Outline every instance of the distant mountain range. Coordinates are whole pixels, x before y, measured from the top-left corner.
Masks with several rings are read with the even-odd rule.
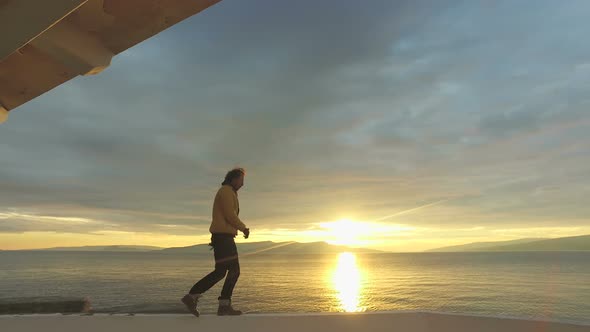
[[[509,241],[489,242],[479,242],[462,245],[444,247],[428,250],[428,252],[461,252],[484,251],[488,252],[501,251],[590,251],[590,235],[581,235],[583,236],[564,237],[560,238],[548,239],[529,238]]]
[[[145,251],[160,250],[164,248],[152,246],[145,246],[123,245],[112,245],[110,246],[91,246],[69,247],[57,247],[42,249],[33,249],[33,251],[98,251],[121,252],[143,252]]]
[[[381,251],[363,248],[352,248],[345,246],[332,245],[324,242],[301,243],[297,242],[282,242],[262,241],[264,242],[237,243],[239,254],[250,254],[254,253],[259,254],[330,254],[343,252],[366,253],[380,253],[384,251]],[[208,253],[210,248],[206,243],[193,246],[163,249],[161,252],[168,253]]]
[[[265,241],[261,242],[255,242],[237,243],[238,249],[241,255],[250,253],[263,254],[330,254],[343,252],[366,253],[379,253],[383,251],[361,248],[352,248],[344,246],[333,245],[323,242],[302,243],[296,242],[280,242]],[[37,249],[34,251],[71,251],[114,252],[146,252],[169,253],[173,254],[178,253],[205,254],[211,252],[209,244],[198,244],[193,246],[166,248],[147,246],[128,246],[124,245],[104,246],[61,247],[42,249]]]
[[[442,252],[440,251],[449,252],[474,251],[482,251],[485,249],[491,248],[503,245],[507,245],[528,243],[541,240],[547,240],[544,238],[525,238],[521,239],[507,241],[483,242],[477,242],[459,245],[449,246],[427,250],[429,252]]]
[[[477,252],[516,251],[590,251],[590,235],[576,236],[550,239],[536,238],[528,238],[509,241],[487,242],[480,242],[444,247],[429,250],[425,252]],[[254,253],[259,254],[331,254],[343,252],[364,253],[383,253],[383,251],[361,248],[352,248],[345,246],[332,245],[324,242],[301,243],[297,242],[281,242],[264,241],[260,242],[245,242],[236,244],[241,255]],[[36,251],[75,251],[98,252],[141,252],[206,254],[211,252],[208,244],[199,244],[191,246],[168,248],[149,246],[134,246],[124,245],[102,246],[60,247],[33,250]]]

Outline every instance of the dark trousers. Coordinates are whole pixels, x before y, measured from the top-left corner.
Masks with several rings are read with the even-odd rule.
[[[204,277],[193,286],[189,292],[191,294],[201,294],[208,290],[225,277],[226,278],[219,299],[231,299],[232,293],[240,274],[240,269],[237,248],[235,243],[233,234],[212,234],[211,243],[214,251],[215,263],[215,270]]]

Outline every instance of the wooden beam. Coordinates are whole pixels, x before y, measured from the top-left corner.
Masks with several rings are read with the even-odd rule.
[[[108,67],[114,54],[104,46],[102,42],[92,35],[87,32],[76,27],[66,21],[62,21],[51,28],[31,42],[30,44],[67,67],[73,72],[82,75],[96,74]]]
[[[8,111],[0,102],[0,123],[2,123],[6,121],[8,117]]]
[[[32,46],[27,44],[19,52],[15,52],[0,63],[0,101],[3,105],[9,111],[65,82],[78,75],[66,66]]]
[[[0,44],[0,61],[4,60],[8,56],[29,42],[86,2],[88,0],[5,0],[0,2]]]
[[[0,81],[0,122],[6,118],[6,113],[77,76],[98,73],[108,66],[113,56],[149,38],[175,24],[221,1],[222,0],[0,0]]]
[[[124,1],[118,0],[103,0],[105,13],[115,18],[113,24],[98,33],[100,37],[108,48],[112,50],[114,54],[118,54],[172,26],[185,19],[196,14],[222,0],[128,0]]]

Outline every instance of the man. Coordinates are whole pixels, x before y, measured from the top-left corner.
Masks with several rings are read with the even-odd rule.
[[[210,231],[212,235],[210,244],[213,248],[215,260],[215,269],[195,284],[181,300],[192,314],[198,317],[199,313],[197,308],[198,300],[204,292],[208,290],[218,282],[226,277],[219,300],[218,315],[242,315],[241,311],[234,309],[231,304],[232,293],[240,274],[240,269],[237,249],[234,239],[238,230],[243,232],[245,239],[249,237],[250,231],[239,218],[239,203],[237,193],[244,183],[245,171],[241,168],[236,168],[227,173],[223,182],[214,199]]]

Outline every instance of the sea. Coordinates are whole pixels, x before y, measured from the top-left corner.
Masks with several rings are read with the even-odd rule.
[[[545,320],[590,324],[590,252],[486,252],[464,253],[381,253],[363,254],[342,252],[334,254],[259,254],[240,257],[241,275],[233,295],[233,306],[248,313],[284,313],[422,311]],[[212,271],[214,263],[212,254],[144,252],[65,252],[37,251],[0,251],[0,300],[17,301],[24,298],[65,297],[88,298],[95,313],[187,313],[179,299],[202,277]],[[216,312],[222,281],[204,294],[199,303],[201,314]]]

